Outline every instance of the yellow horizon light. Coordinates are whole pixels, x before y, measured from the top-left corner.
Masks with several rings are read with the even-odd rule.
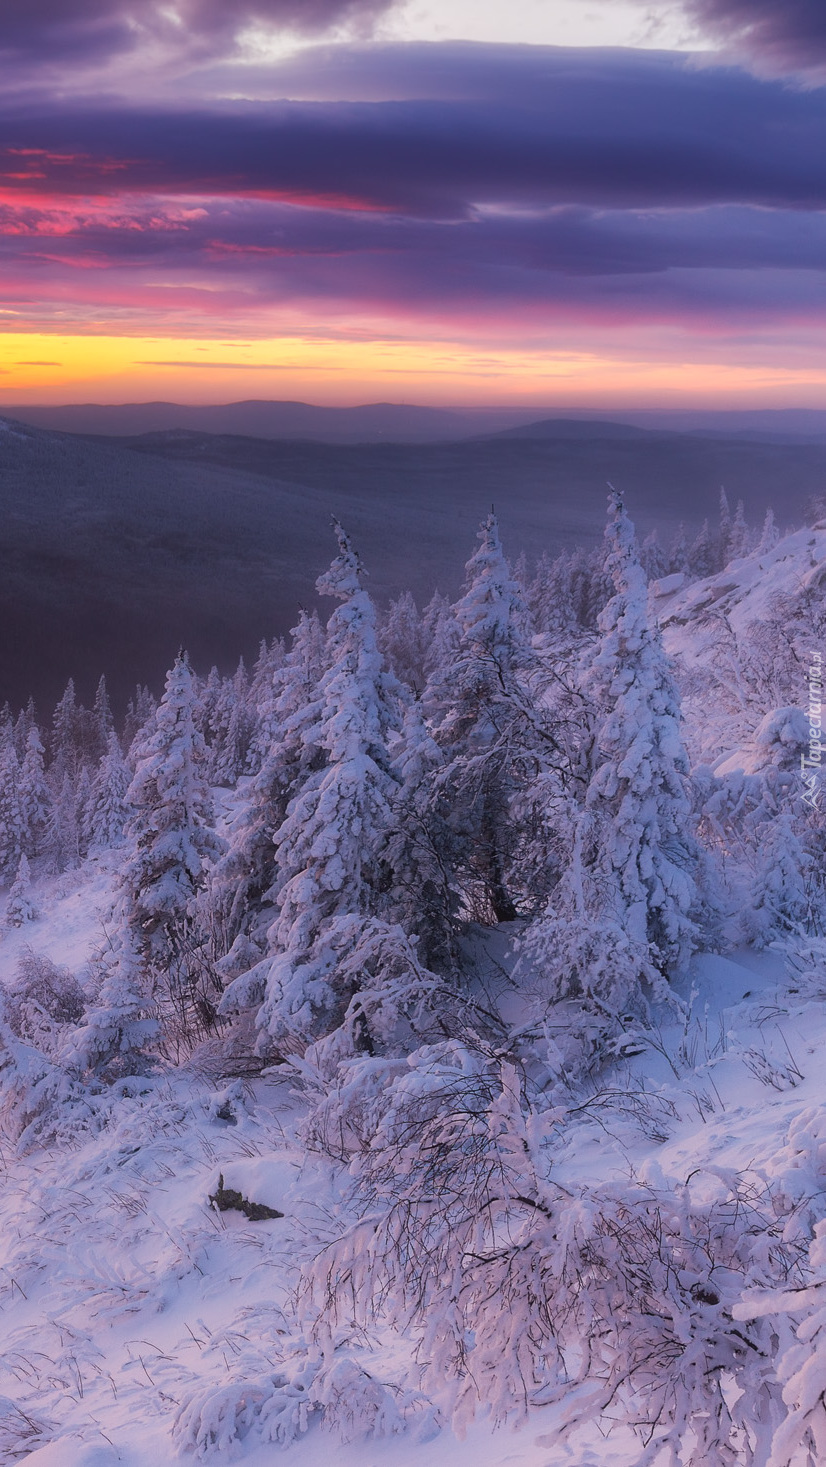
[[[0,331],[0,401],[53,403],[94,399],[103,402],[168,397],[206,403],[249,397],[307,397],[330,405],[392,397],[455,404],[611,403],[615,404],[717,406],[736,404],[826,406],[826,369],[695,361],[675,361],[478,344],[459,341],[293,335],[249,340],[160,336],[70,334]]]

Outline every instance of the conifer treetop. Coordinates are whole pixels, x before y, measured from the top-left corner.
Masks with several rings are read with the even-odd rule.
[[[345,602],[358,592],[363,590],[363,582],[366,572],[348,535],[338,520],[334,517],[332,523],[339,547],[339,552],[326,572],[319,576],[316,582],[316,589],[320,595],[329,595]]]
[[[515,643],[514,613],[523,611],[521,592],[511,573],[501,545],[497,517],[491,512],[482,523],[478,532],[479,547],[466,564],[466,591],[453,608],[463,644],[467,647],[477,647],[494,654],[512,650]]]

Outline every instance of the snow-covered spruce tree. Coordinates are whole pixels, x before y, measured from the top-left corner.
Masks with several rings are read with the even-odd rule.
[[[107,849],[122,844],[131,812],[127,794],[133,776],[125,761],[115,731],[110,729],[106,750],[91,787],[85,821],[84,836],[88,849]]]
[[[428,649],[428,639],[423,620],[410,591],[405,591],[395,600],[391,601],[381,621],[379,636],[380,648],[396,676],[416,693],[421,695],[426,681],[424,667]]]
[[[712,574],[715,567],[714,562],[714,550],[708,520],[704,519],[699,532],[689,548],[688,557],[690,574],[698,578],[704,578]]]
[[[754,1330],[757,1321],[770,1320],[781,1345],[776,1377],[782,1389],[783,1408],[775,1411],[770,1450],[759,1460],[768,1467],[819,1467],[826,1459],[826,1219],[815,1224],[813,1237],[809,1247],[808,1274],[797,1287],[746,1291],[731,1311],[735,1320],[743,1321],[743,1328]],[[811,1111],[803,1116],[815,1133],[808,1138],[815,1149],[822,1144],[822,1120]],[[790,1326],[795,1332],[790,1340]]]
[[[671,568],[667,557],[660,544],[657,530],[653,529],[648,535],[641,546],[641,560],[648,582],[654,582],[665,576]]]
[[[772,942],[806,930],[809,924],[811,898],[807,878],[812,862],[795,830],[794,822],[788,810],[784,810],[763,827],[756,862],[757,868],[754,880],[750,885],[750,903],[744,915],[745,934],[757,947],[766,947]]]
[[[11,883],[16,875],[21,853],[24,847],[24,825],[20,794],[20,769],[10,729],[0,741],[0,881]]]
[[[754,554],[760,556],[770,553],[778,543],[780,538],[780,533],[777,527],[773,509],[769,508],[766,512],[762,528]]]
[[[385,913],[419,939],[421,959],[430,967],[444,973],[455,969],[457,959],[456,938],[459,915],[459,896],[452,873],[461,854],[450,822],[447,802],[433,797],[435,786],[445,768],[445,755],[428,730],[420,701],[411,698],[404,709],[401,738],[394,748],[394,769],[399,782],[385,854],[392,875],[384,906]]]
[[[254,744],[259,771],[251,779],[230,835],[229,848],[214,873],[209,896],[210,919],[221,958],[221,971],[230,978],[245,970],[257,951],[259,958],[267,950],[266,931],[274,917],[272,889],[277,875],[275,837],[284,820],[290,800],[325,759],[314,737],[320,709],[319,685],[326,663],[326,636],[316,613],[302,612],[293,630],[290,650],[273,666],[271,686],[261,700]]]
[[[138,737],[154,717],[157,701],[148,687],[138,684],[134,697],[129,699],[125,716],[122,739],[122,746],[130,763],[132,747]]]
[[[211,717],[212,733],[208,759],[208,775],[210,783],[233,787],[245,769],[253,732],[253,713],[249,703],[249,681],[242,657],[234,676],[222,681]]]
[[[432,712],[433,736],[445,760],[433,787],[431,805],[433,823],[451,832],[450,846],[443,858],[453,866],[452,883],[467,913],[483,921],[506,921],[515,919],[519,894],[513,883],[512,859],[518,840],[510,806],[525,770],[524,761],[534,759],[537,738],[528,681],[535,665],[530,646],[524,634],[525,616],[521,592],[511,575],[501,545],[496,517],[491,513],[479,530],[480,546],[466,565],[465,593],[452,609],[459,635],[454,652],[433,672],[425,694],[425,707]]]
[[[128,953],[129,972],[137,962],[145,989],[153,993],[165,1024],[185,1043],[214,1028],[219,986],[198,928],[196,902],[206,883],[208,867],[223,851],[223,844],[212,827],[212,812],[203,772],[204,746],[192,719],[195,699],[192,675],[185,654],[180,654],[167,676],[165,691],[151,727],[135,749],[136,771],[126,797],[135,810],[128,829],[133,848],[121,875],[119,924],[126,934],[121,945]]]
[[[565,552],[553,559],[544,551],[536,563],[534,574],[526,588],[526,599],[532,622],[539,634],[557,633],[562,628],[573,627],[576,621],[571,592],[570,556]]]
[[[44,749],[38,728],[33,724],[27,734],[25,750],[20,771],[19,789],[23,830],[23,844],[27,855],[31,858],[41,853],[48,828],[51,803],[51,797],[45,774]]]
[[[33,699],[30,695],[26,707],[21,710],[13,726],[13,734],[16,751],[21,762],[25,755],[29,733],[38,727],[35,704]]]
[[[634,530],[618,494],[611,492],[607,530],[607,562],[615,594],[599,618],[600,639],[584,664],[581,681],[597,712],[591,773],[584,804],[576,819],[570,862],[544,917],[530,929],[524,945],[525,959],[541,974],[549,998],[580,997],[614,1017],[646,1011],[645,992],[687,958],[698,934],[691,913],[698,899],[695,879],[701,858],[693,830],[687,759],[681,738],[679,697],[658,630],[648,620],[646,579],[637,555]]]
[[[719,517],[718,530],[715,543],[715,572],[724,569],[730,561],[732,554],[731,546],[732,528],[731,512],[727,495],[725,489],[721,486],[719,504]]]
[[[80,710],[77,704],[74,681],[70,678],[63,695],[54,710],[52,731],[50,739],[51,759],[49,774],[52,787],[56,792],[60,790],[66,777],[75,779],[81,762]]]
[[[443,665],[449,661],[457,646],[459,634],[449,599],[437,590],[422,612],[422,620],[426,642],[426,650],[423,665],[424,674],[429,678]]]
[[[283,638],[274,638],[270,644],[263,638],[260,644],[258,657],[253,667],[250,683],[249,697],[250,705],[256,715],[256,727],[261,714],[263,704],[270,698],[275,673],[283,663],[287,648]]]
[[[397,789],[387,739],[398,726],[398,684],[385,670],[377,645],[375,608],[363,585],[363,569],[346,533],[335,521],[339,552],[329,570],[317,582],[318,591],[340,601],[327,626],[329,667],[319,683],[316,722],[304,730],[302,742],[319,750],[321,759],[292,798],[276,837],[276,883],[274,891],[278,914],[267,933],[271,956],[260,965],[251,987],[246,974],[228,989],[223,1008],[233,1005],[233,989],[249,1004],[266,985],[258,1021],[264,1040],[283,1048],[300,1048],[341,1024],[353,996],[352,983],[339,990],[324,957],[324,933],[338,917],[370,916],[378,904],[386,878],[382,850],[391,822],[391,806]]]
[[[668,574],[680,573],[685,574],[689,571],[689,555],[684,524],[681,522],[678,526],[670,546],[668,556]]]
[[[17,874],[10,890],[6,908],[5,921],[7,927],[20,927],[34,920],[36,914],[31,898],[31,880],[28,860],[24,852],[20,858]]]
[[[750,530],[745,517],[744,502],[738,499],[734,518],[731,527],[730,550],[730,558],[735,559],[747,555],[752,547],[752,539]]]
[[[600,825],[601,865],[617,884],[624,927],[633,938],[650,945],[652,960],[665,973],[686,957],[698,935],[690,913],[698,896],[695,883],[700,855],[693,829],[688,759],[682,742],[679,694],[658,628],[649,620],[645,582],[637,556],[634,530],[618,494],[612,492],[606,534],[608,549],[607,564],[616,593],[600,617],[601,638],[583,680],[597,707],[599,720],[595,742],[596,766],[585,801]]]
[[[152,983],[147,974],[145,958],[137,949],[137,936],[122,920],[94,965],[100,984],[96,997],[87,1009],[82,1021],[62,1042],[59,1053],[60,1064],[66,1073],[88,1078],[92,1076],[110,1081],[131,1073],[140,1073],[147,1065],[147,1051],[159,1038],[158,1004]]]
[[[50,806],[48,823],[43,842],[43,848],[48,868],[52,872],[61,873],[77,867],[81,858],[82,844],[81,824],[82,820],[80,776],[76,773],[74,780],[67,770],[55,792]]]
[[[88,710],[81,706],[77,710],[77,732],[80,761],[84,766],[94,769],[105,755],[109,736],[114,727],[114,723],[107,689],[105,676],[100,677],[92,709]]]

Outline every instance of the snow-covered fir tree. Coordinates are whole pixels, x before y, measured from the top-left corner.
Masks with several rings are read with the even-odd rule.
[[[725,569],[732,555],[731,539],[732,535],[732,518],[727,494],[724,487],[721,487],[719,502],[719,515],[718,530],[716,540],[716,570]]]
[[[687,757],[681,740],[679,695],[657,630],[648,619],[646,577],[640,565],[633,528],[619,495],[612,491],[606,535],[608,567],[615,594],[599,618],[600,638],[583,667],[582,684],[596,711],[591,775],[582,807],[569,809],[571,856],[544,918],[529,931],[524,946],[526,965],[535,967],[549,997],[579,996],[613,1018],[645,1010],[647,994],[688,955],[698,936],[691,910],[696,906],[699,851],[693,831]]]
[[[743,500],[738,500],[734,517],[731,527],[729,555],[732,560],[748,554],[752,543],[750,530],[746,520]]]
[[[447,662],[455,651],[459,634],[449,598],[437,591],[425,607],[421,617],[425,634],[426,650],[423,665],[423,670],[428,679],[441,666]]]
[[[765,555],[775,548],[780,538],[773,509],[769,508],[766,512],[762,528],[755,552],[757,556]]]
[[[46,779],[44,758],[45,752],[37,725],[29,727],[20,773],[19,786],[24,848],[30,858],[41,854],[48,829],[52,798]]]
[[[55,873],[61,873],[77,867],[82,849],[82,826],[83,812],[81,802],[82,791],[77,774],[74,780],[69,773],[65,772],[61,783],[53,796],[49,812],[49,819],[44,838],[43,847],[48,869]]]
[[[0,880],[8,884],[14,879],[24,846],[25,836],[24,816],[21,804],[20,783],[20,768],[10,727],[0,741]]]
[[[445,767],[445,754],[429,732],[420,701],[411,698],[405,705],[401,737],[394,749],[394,769],[400,784],[393,803],[393,817],[385,854],[392,876],[383,909],[409,933],[417,934],[424,963],[442,973],[456,967],[456,940],[461,898],[453,876],[461,854],[450,820],[447,802],[433,795]]]
[[[133,743],[154,716],[157,701],[147,686],[138,684],[134,696],[129,699],[123,726],[122,743],[123,748],[129,758]]]
[[[396,599],[391,601],[381,621],[379,636],[380,648],[390,667],[397,677],[419,695],[422,691],[426,682],[425,665],[429,641],[422,617],[410,592],[404,592]]]
[[[80,712],[77,702],[74,681],[70,677],[63,695],[54,710],[50,743],[51,754],[50,771],[50,781],[55,792],[60,790],[66,778],[73,780],[77,775],[81,761]]]
[[[235,675],[222,681],[210,715],[211,733],[208,761],[208,775],[210,783],[232,787],[246,768],[253,733],[254,717],[249,701],[249,681],[243,659],[241,659]]]
[[[744,920],[747,938],[760,948],[789,934],[806,930],[811,904],[810,894],[807,888],[807,873],[813,862],[798,836],[790,811],[782,810],[763,826],[756,855],[756,869]]]
[[[689,555],[684,524],[680,523],[675,533],[668,552],[668,570],[669,574],[681,573],[686,574],[689,570]]]
[[[276,835],[276,917],[267,934],[273,959],[261,965],[266,987],[258,1022],[261,1029],[280,1045],[304,1044],[327,1026],[334,1028],[349,1004],[338,996],[308,968],[308,960],[330,924],[340,916],[368,917],[378,905],[384,881],[383,849],[391,823],[392,803],[398,788],[387,743],[399,722],[399,690],[395,680],[386,671],[378,648],[375,608],[363,584],[363,568],[344,529],[334,524],[340,552],[317,584],[319,594],[332,596],[340,603],[327,623],[328,667],[318,686],[316,721],[303,732],[302,742],[319,750],[321,758],[292,798]]]
[[[665,576],[672,567],[669,566],[668,559],[660,544],[656,527],[646,537],[642,544],[641,551],[641,561],[648,580],[654,582]],[[675,567],[679,570],[683,567]]]
[[[24,852],[20,858],[16,876],[10,890],[6,906],[5,921],[7,927],[19,928],[34,920],[36,914],[31,895],[31,877],[28,859]]]
[[[204,776],[205,748],[194,722],[195,690],[186,655],[180,654],[168,674],[164,692],[152,724],[134,750],[136,769],[126,797],[134,812],[128,828],[131,844],[121,877],[119,923],[128,935],[123,938],[131,972],[137,962],[146,984],[157,989],[171,1019],[186,1036],[212,1028],[218,987],[198,924],[197,900],[205,886],[209,867],[224,848],[212,825],[212,809]]]
[[[601,638],[582,681],[595,702],[598,720],[595,744],[595,767],[585,802],[600,826],[601,866],[617,885],[623,926],[637,942],[649,944],[654,963],[666,972],[688,953],[697,935],[690,913],[695,902],[698,850],[693,830],[688,760],[682,740],[679,692],[659,632],[649,619],[645,582],[637,555],[634,529],[620,497],[612,492],[606,536],[608,569],[616,592],[600,618]]]
[[[126,795],[132,780],[132,773],[123,756],[117,736],[113,729],[109,731],[107,747],[91,786],[84,822],[84,838],[88,848],[105,849],[121,845],[132,810]]]
[[[262,690],[254,748],[258,772],[251,778],[230,835],[229,849],[216,870],[210,893],[211,912],[222,949],[222,971],[234,977],[237,955],[242,969],[251,951],[266,949],[266,930],[274,916],[272,891],[276,878],[276,835],[284,820],[291,799],[324,760],[315,736],[320,706],[319,684],[326,665],[326,637],[317,614],[302,612],[293,630],[290,650],[273,667],[271,685],[265,696]],[[241,938],[237,954],[228,955]]]
[[[527,681],[535,663],[524,630],[524,604],[502,550],[496,518],[491,513],[479,530],[480,546],[466,565],[465,592],[452,610],[459,636],[454,650],[432,675],[423,701],[432,715],[433,735],[444,756],[444,765],[432,790],[431,806],[434,823],[451,830],[453,880],[467,908],[483,919],[512,920],[517,914],[517,893],[510,870],[514,846],[511,805],[518,778],[518,762],[527,740],[533,744],[535,736]]]
[[[689,567],[692,575],[698,578],[704,578],[711,574],[715,568],[714,549],[708,519],[705,519],[696,537],[690,546],[688,554]]]

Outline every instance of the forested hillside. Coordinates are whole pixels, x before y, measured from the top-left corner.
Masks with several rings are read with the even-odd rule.
[[[199,1458],[262,1464],[287,1445],[298,1462],[457,1464],[471,1449],[480,1463],[803,1467],[826,1453],[823,1274],[825,1087],[817,1054],[826,1035],[826,860],[820,778],[826,521],[781,537],[770,509],[757,525],[723,493],[711,523],[637,537],[621,495],[612,489],[602,544],[508,562],[494,513],[483,519],[457,599],[400,594],[378,610],[350,530],[334,522],[334,559],[316,585],[327,618],[307,609],[229,677],[176,656],[159,700],[143,685],[116,719],[104,677],[89,708],[70,683],[47,722],[33,705],[3,711],[0,732],[0,877],[6,889],[0,959],[0,1107],[4,1169],[0,1277],[6,1339],[0,1367],[0,1460],[75,1467]]]

